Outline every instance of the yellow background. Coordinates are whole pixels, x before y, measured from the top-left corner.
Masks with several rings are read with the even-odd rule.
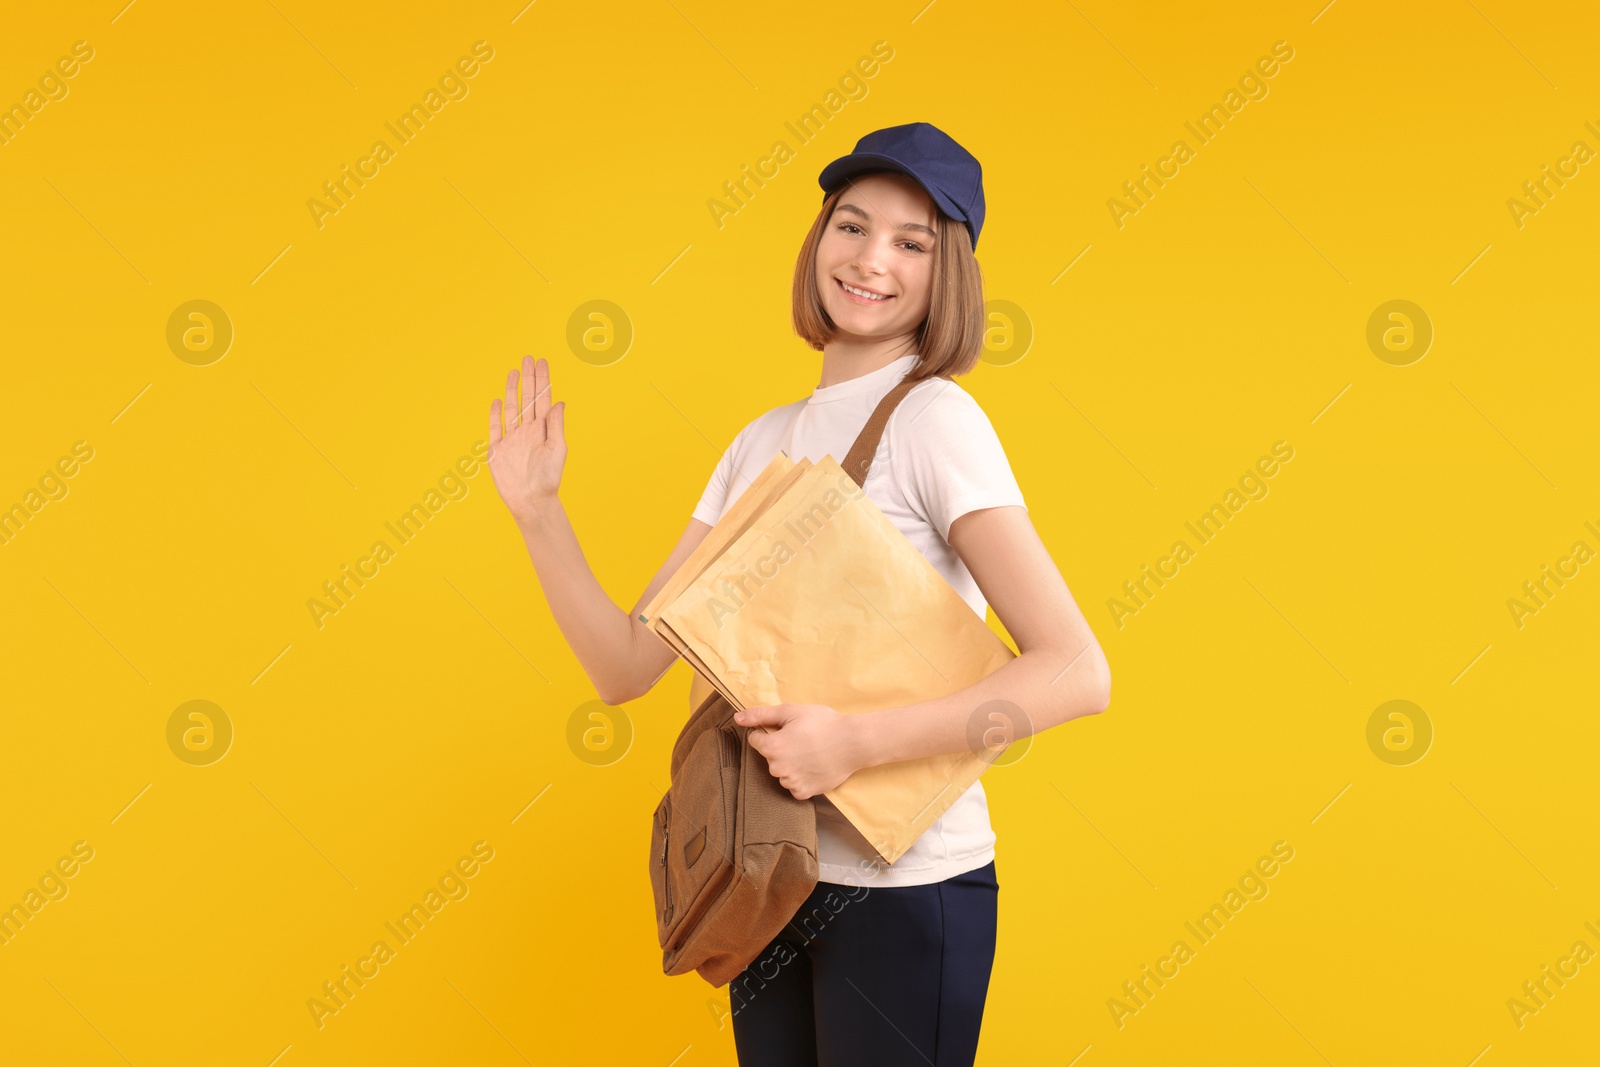
[[[0,903],[16,902],[80,839],[95,855],[0,953],[1,1060],[22,1063],[733,1063],[726,991],[660,972],[646,862],[649,827],[690,683],[682,663],[647,697],[614,711],[634,735],[620,760],[593,767],[568,748],[568,719],[596,696],[549,615],[533,567],[484,470],[320,630],[305,605],[485,436],[488,406],[523,353],[549,357],[572,448],[562,492],[592,568],[619,607],[630,608],[682,529],[721,451],[748,420],[814,387],[821,363],[788,326],[792,259],[822,197],[815,175],[872,128],[935,122],[983,160],[989,211],[979,248],[988,297],[1020,306],[1036,333],[1021,360],[1003,344],[963,382],[994,420],[1043,538],[1107,651],[1115,682],[1109,712],[1062,726],[985,779],[999,841],[1000,934],[980,1063],[1545,1064],[1591,1059],[1600,1036],[1600,964],[1591,962],[1519,1030],[1505,1003],[1600,924],[1594,819],[1596,564],[1517,628],[1506,602],[1600,523],[1594,440],[1593,256],[1600,192],[1593,162],[1519,229],[1505,203],[1600,124],[1593,11],[1584,5],[1434,4],[981,5],[965,0],[830,8],[717,3],[314,5],[295,0],[222,5],[107,2],[12,11],[0,41],[0,103],[18,102],[78,39],[95,55],[1,152],[5,388],[0,397],[0,504],[18,502],[79,439],[95,454],[0,553],[6,625]],[[1296,451],[1255,501],[1122,628],[1105,606],[1279,439]],[[495,849],[469,888],[319,1030],[306,1005],[479,840]],[[1106,1006],[1280,839],[1296,851],[1255,901],[1120,1030]],[[1282,39],[1295,58],[1121,230],[1105,205]],[[305,205],[481,39],[495,57],[320,230]],[[1366,346],[1367,317],[1391,298],[1418,303],[1437,331],[1424,359],[1392,367]],[[1419,704],[1436,733],[1423,760],[1393,767],[1367,747],[1367,719],[1392,698]],[[194,698],[220,705],[236,731],[224,759],[192,767],[167,747],[169,716]],[[190,366],[166,345],[168,317],[195,298],[224,308],[236,337],[219,362]],[[621,306],[636,332],[626,355],[576,353],[565,340],[573,309],[600,298]],[[786,130],[882,39],[895,53],[808,145]],[[796,156],[719,230],[706,203],[781,138]]]

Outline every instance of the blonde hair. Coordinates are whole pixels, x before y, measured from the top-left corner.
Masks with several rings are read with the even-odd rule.
[[[949,217],[936,206],[938,238],[934,252],[934,273],[928,313],[918,329],[914,351],[921,356],[906,378],[914,381],[934,377],[953,378],[967,373],[977,364],[982,351],[985,316],[981,272],[966,225]],[[792,320],[795,331],[812,349],[820,351],[836,336],[837,328],[823,308],[816,281],[816,259],[818,246],[840,198],[851,187],[849,183],[827,196],[801,246],[796,265],[792,293]]]

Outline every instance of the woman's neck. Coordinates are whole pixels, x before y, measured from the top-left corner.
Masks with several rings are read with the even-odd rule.
[[[824,346],[821,376],[818,387],[823,388],[845,382],[880,369],[911,353],[914,349],[914,338],[903,338],[887,341],[866,341],[862,342],[836,341]]]

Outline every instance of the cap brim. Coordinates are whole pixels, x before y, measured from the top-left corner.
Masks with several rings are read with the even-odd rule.
[[[850,179],[863,173],[876,170],[889,169],[906,175],[919,184],[930,196],[942,212],[957,221],[968,222],[967,216],[949,197],[926,183],[905,164],[893,157],[876,153],[854,153],[836,160],[825,167],[819,176],[819,184],[827,194]]]

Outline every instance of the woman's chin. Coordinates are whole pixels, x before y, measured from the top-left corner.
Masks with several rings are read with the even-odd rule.
[[[898,331],[894,330],[886,320],[871,313],[862,314],[852,305],[843,307],[826,309],[829,316],[841,332],[865,340],[874,340],[895,335]]]

